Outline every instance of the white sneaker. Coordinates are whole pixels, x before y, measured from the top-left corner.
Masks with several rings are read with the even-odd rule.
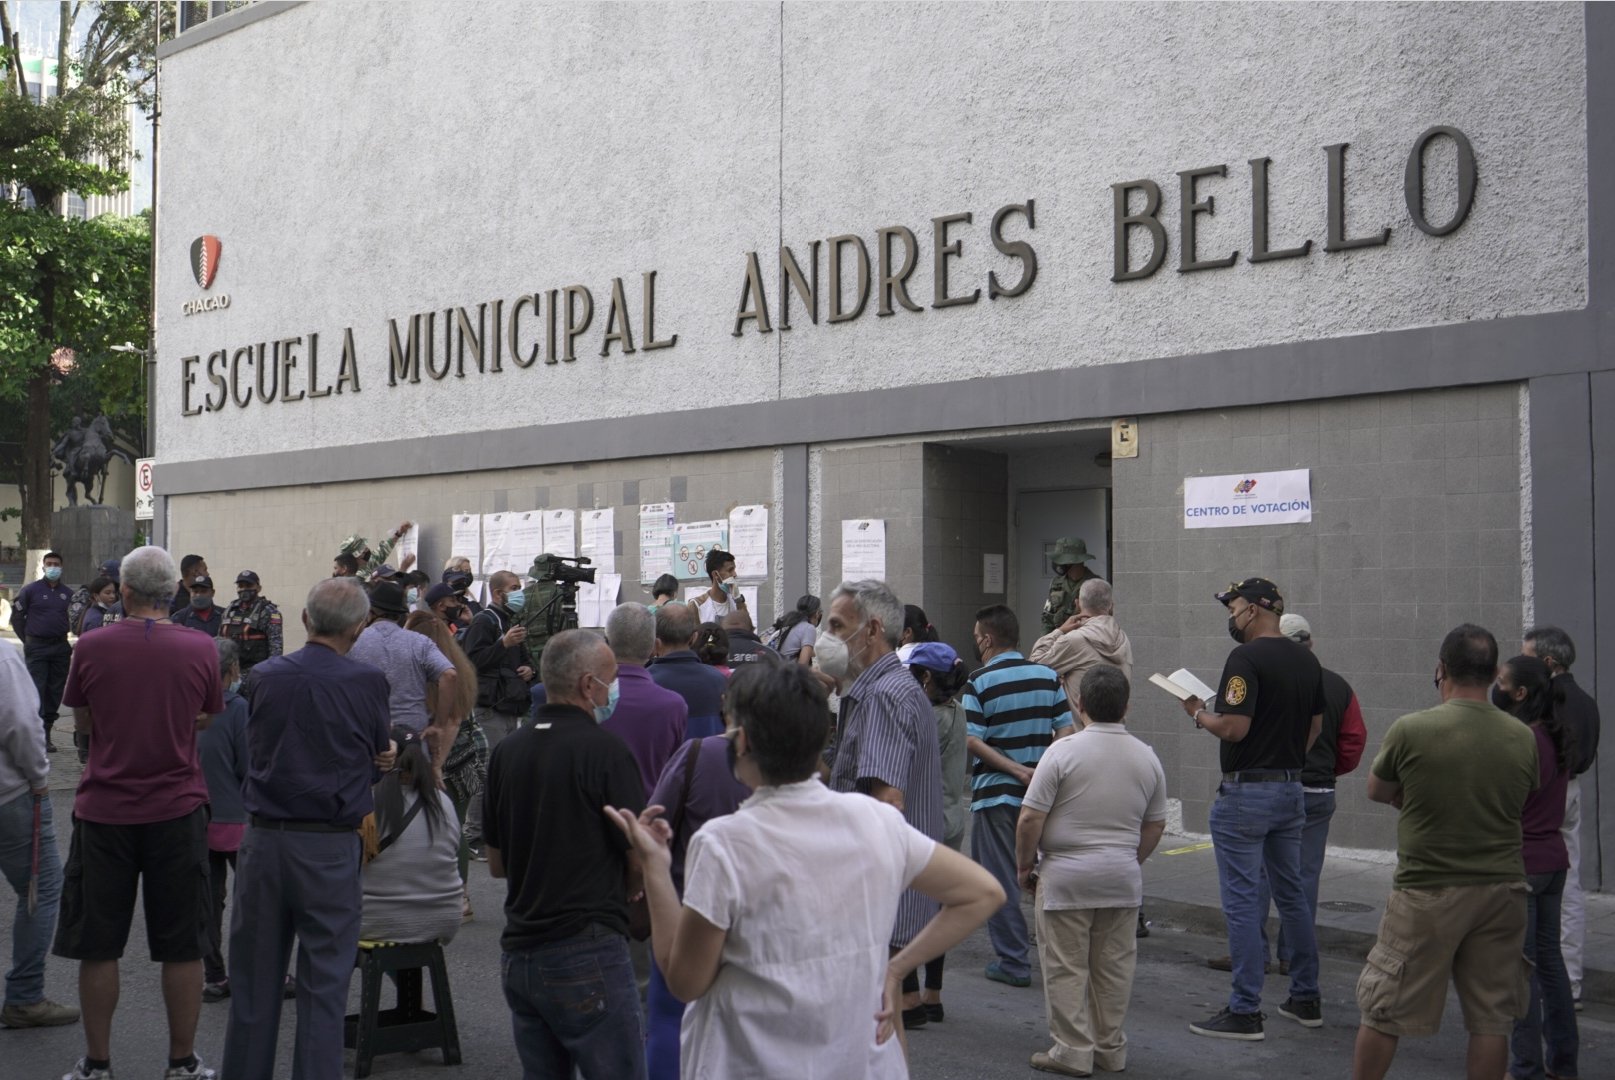
[[[205,1066],[200,1056],[195,1055],[195,1065],[188,1067],[169,1067],[164,1074],[165,1080],[216,1080],[216,1072]]]
[[[75,1065],[71,1072],[63,1075],[62,1080],[114,1080],[113,1074],[110,1068],[97,1068],[92,1070],[86,1068],[85,1059],[81,1058]]]

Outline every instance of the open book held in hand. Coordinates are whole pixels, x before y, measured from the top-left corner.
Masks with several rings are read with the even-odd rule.
[[[1216,692],[1193,674],[1186,669],[1179,669],[1170,676],[1163,676],[1157,673],[1149,677],[1150,682],[1171,694],[1179,700],[1185,701],[1193,697],[1198,697],[1209,706],[1216,696]]]

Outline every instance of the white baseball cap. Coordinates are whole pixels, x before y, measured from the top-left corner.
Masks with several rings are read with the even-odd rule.
[[[1280,621],[1280,630],[1283,635],[1297,642],[1304,642],[1310,639],[1311,635],[1310,625],[1305,618],[1297,614],[1284,614]]]

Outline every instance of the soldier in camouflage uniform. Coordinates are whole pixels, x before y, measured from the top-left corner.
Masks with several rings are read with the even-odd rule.
[[[1042,626],[1045,633],[1052,632],[1075,613],[1078,591],[1082,582],[1096,576],[1086,564],[1095,557],[1087,551],[1084,539],[1065,537],[1057,541],[1050,561],[1056,573],[1051,582],[1048,598],[1042,610]]]
[[[374,571],[385,565],[386,560],[396,545],[412,526],[413,522],[405,521],[385,540],[373,550],[367,539],[356,534],[348,537],[342,545],[338,556],[351,556],[358,564],[355,576],[368,584]],[[399,569],[408,570],[415,560],[410,555]]]
[[[564,617],[560,602],[549,608],[561,590],[554,580],[556,567],[561,562],[556,556],[545,554],[536,558],[529,571],[530,582],[523,591],[525,599],[518,617],[528,632],[525,642],[535,670],[539,667],[543,649],[552,633],[551,622],[553,617],[553,633],[576,627],[575,617]]]
[[[238,599],[230,604],[220,625],[218,637],[236,642],[243,678],[247,676],[253,666],[283,652],[283,634],[282,617],[277,606],[262,596],[259,576],[251,570],[244,570],[236,577]]]

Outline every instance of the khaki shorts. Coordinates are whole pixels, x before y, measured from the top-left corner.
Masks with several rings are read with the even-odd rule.
[[[1388,900],[1376,942],[1360,975],[1356,992],[1364,1026],[1394,1036],[1428,1036],[1439,1032],[1449,978],[1455,984],[1468,1032],[1475,1035],[1509,1035],[1516,1019],[1525,1015],[1529,998],[1528,965],[1523,953],[1528,888],[1523,881],[1423,889],[1395,889]]]

